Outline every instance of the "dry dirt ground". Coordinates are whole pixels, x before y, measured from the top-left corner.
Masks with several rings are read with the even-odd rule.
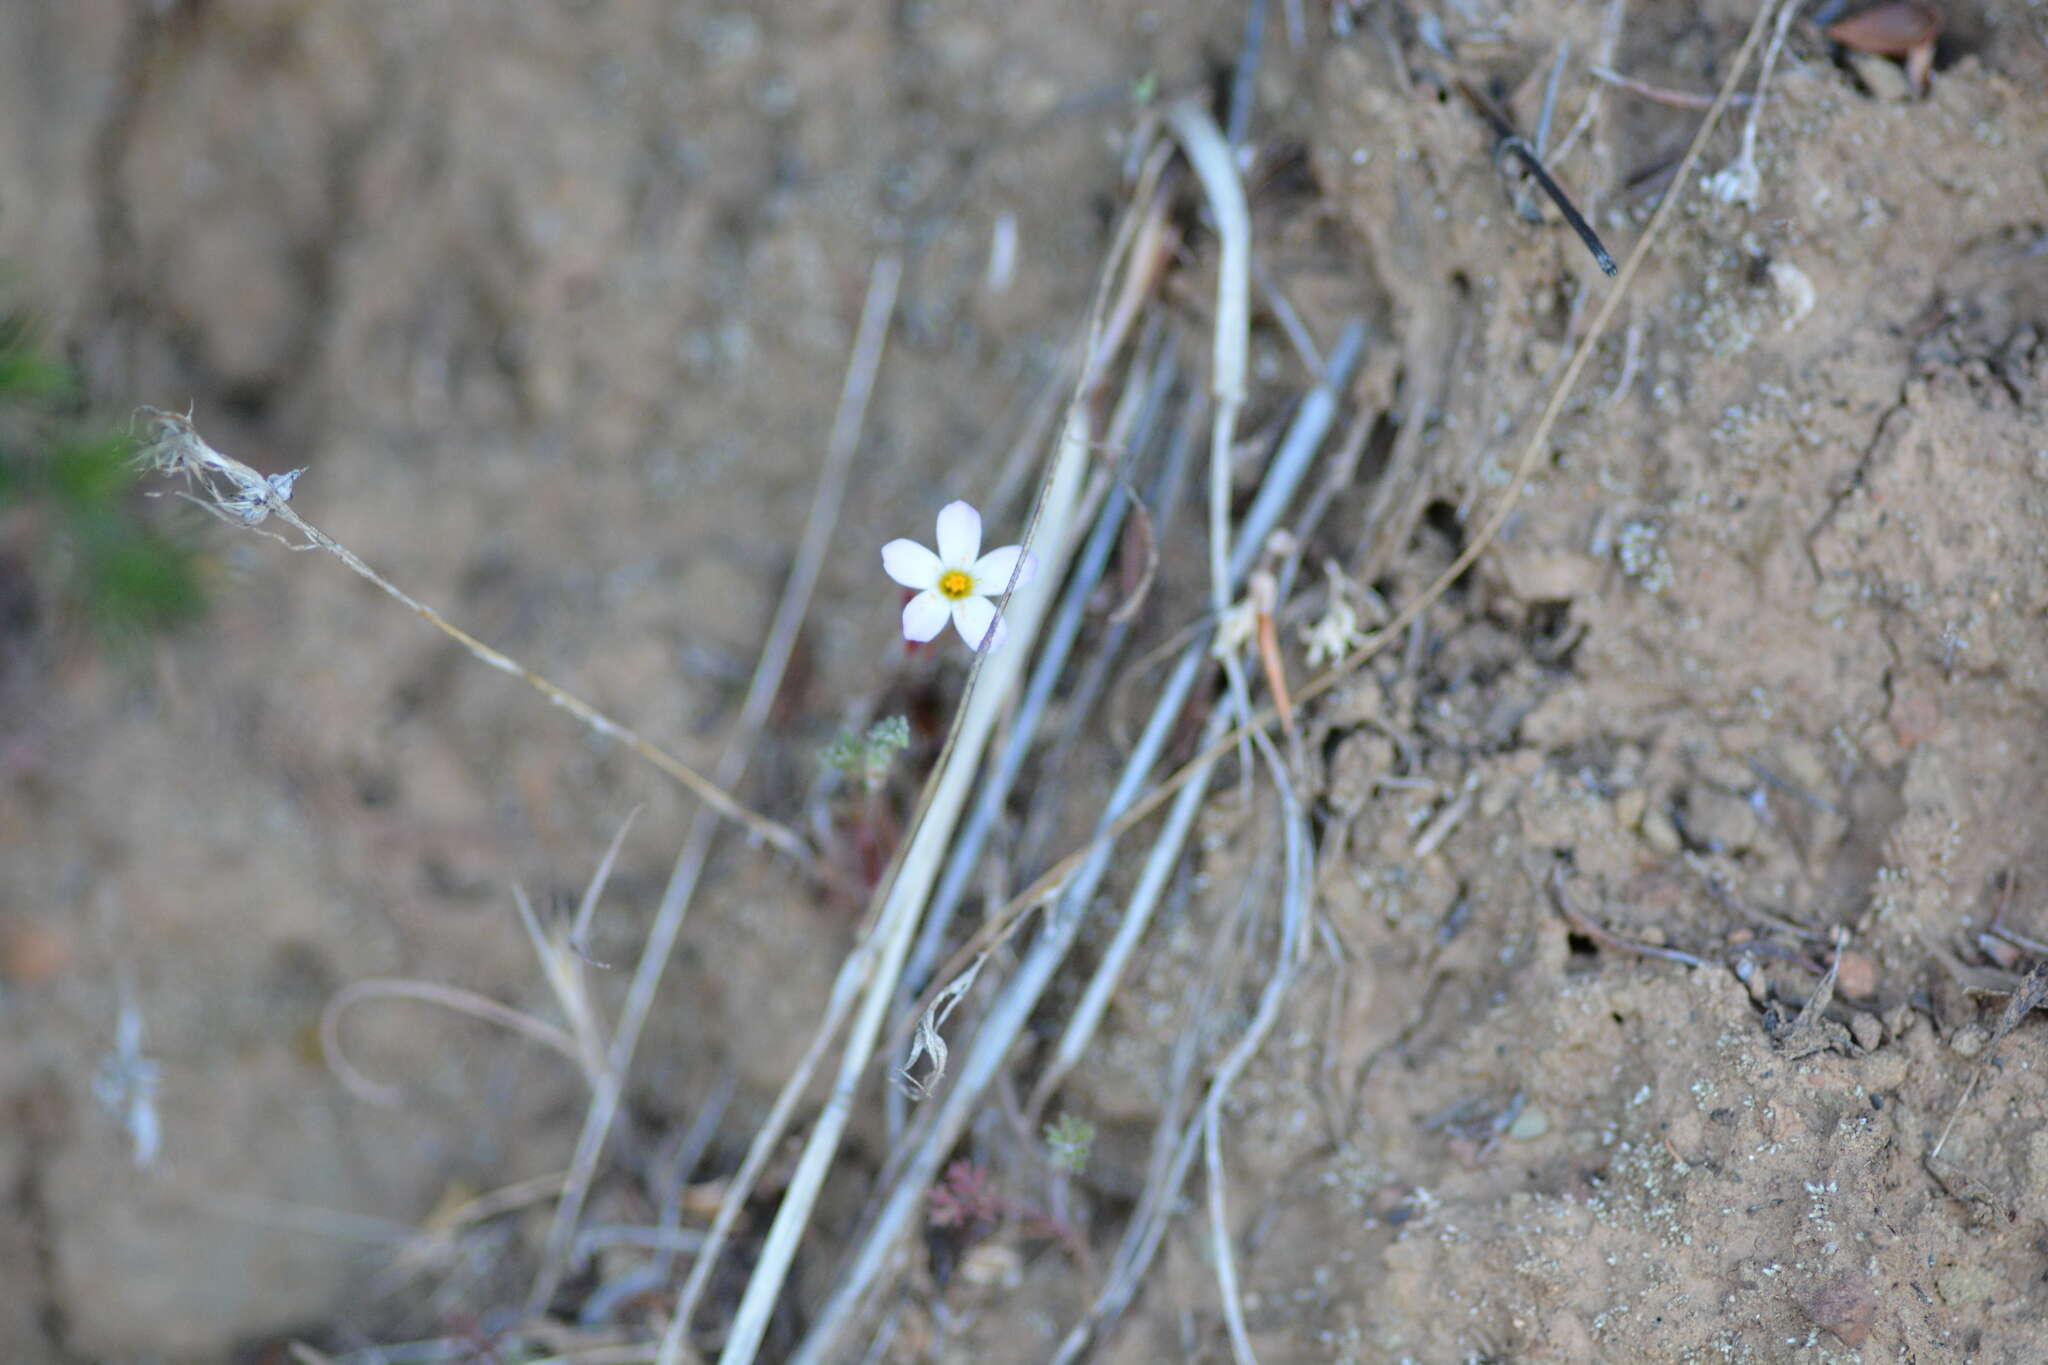
[[[1724,202],[1694,180],[1498,540],[1407,640],[1302,713],[1322,924],[1286,1016],[1227,1112],[1229,1215],[1249,1339],[1260,1361],[2033,1361],[2048,1354],[2048,1030],[2001,1017],[2048,935],[2048,143],[2048,6],[1956,0],[1926,99],[1882,59],[1849,60],[1795,25],[1759,125],[1755,204]],[[870,261],[894,247],[911,263],[852,498],[749,799],[793,822],[816,808],[817,752],[846,718],[950,706],[961,653],[905,656],[873,549],[963,495],[1015,525],[1024,494],[1002,470],[1085,307],[1116,209],[1134,85],[1186,90],[1235,60],[1244,11],[1228,5],[470,3],[68,0],[0,9],[0,258],[109,410],[189,404],[214,443],[268,470],[307,465],[296,505],[404,586],[699,762],[731,721],[808,502]],[[290,1334],[329,1345],[473,1330],[522,1294],[538,1212],[502,1220],[439,1263],[397,1254],[436,1205],[562,1167],[584,1098],[560,1059],[420,1005],[363,1009],[348,1030],[359,1064],[405,1088],[395,1111],[352,1098],[322,1064],[316,1021],[345,982],[403,973],[549,1009],[507,894],[571,895],[637,805],[593,955],[629,961],[693,806],[654,773],[450,647],[330,562],[205,525],[215,611],[137,674],[44,619],[0,676],[0,1356],[10,1362],[271,1360]],[[1298,51],[1274,5],[1253,120],[1261,260],[1321,346],[1362,315],[1371,349],[1347,403],[1381,426],[1313,546],[1399,606],[1449,561],[1498,496],[1561,361],[1610,285],[1560,224],[1521,222],[1451,72],[1495,92],[1528,127],[1563,40],[1555,167],[1620,254],[1632,246],[1702,115],[1594,81],[1591,59],[1668,90],[1711,92],[1755,10],[1726,0],[1377,0],[1342,37],[1313,3]],[[699,1178],[728,1173],[807,1037],[857,920],[760,854],[720,856],[640,1053],[630,1119],[644,1146],[730,1093]],[[1099,1255],[1119,1234],[1216,925],[1244,913],[1253,938],[1219,1008],[1248,1011],[1271,948],[1272,831],[1222,782],[1193,872],[1061,1105],[1100,1130],[1071,1218]],[[893,1359],[1041,1360],[1095,1292],[1072,1248],[1018,1225],[969,1245],[934,1236],[890,1295]],[[1198,1190],[1105,1361],[1229,1360]],[[144,1171],[93,1090],[125,999],[159,1068],[162,1154]],[[863,1115],[781,1331],[822,1294],[888,1136]],[[1053,800],[1066,844],[1115,766],[1117,725],[1097,714]],[[1183,535],[1139,626],[1149,647],[1200,613],[1200,545]],[[1254,414],[1280,412],[1307,381],[1279,326],[1261,316]],[[1211,242],[1194,218],[1168,307],[1202,335]],[[1020,249],[1008,288],[987,287],[990,235],[1007,215]],[[970,1156],[1023,1185],[1014,1142],[980,1131]],[[634,1222],[628,1194],[600,1186],[599,1212]],[[1736,159],[1739,110],[1703,169]]]

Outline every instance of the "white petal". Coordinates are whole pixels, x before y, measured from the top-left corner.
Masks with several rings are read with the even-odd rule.
[[[992,653],[1001,646],[1007,629],[995,607],[986,597],[970,596],[959,600],[952,605],[952,619],[963,639],[975,650],[983,650],[983,640],[987,638],[986,652]]]
[[[928,590],[935,586],[942,569],[939,559],[931,550],[912,540],[896,539],[882,547],[882,558],[885,571],[899,585],[917,590]]]
[[[905,605],[902,615],[902,628],[906,639],[917,642],[926,642],[936,637],[945,627],[951,615],[951,609],[948,600],[934,590],[918,593]]]
[[[982,531],[981,517],[975,508],[964,501],[955,501],[942,509],[937,518],[937,541],[939,557],[947,567],[966,568],[974,563],[979,553]]]
[[[1025,551],[1021,546],[1014,545],[996,549],[981,557],[971,570],[979,590],[992,595],[1023,588],[1035,578],[1038,567],[1036,555]],[[1014,587],[1011,582],[1013,571],[1017,574]],[[1023,567],[1018,568],[1020,555]]]

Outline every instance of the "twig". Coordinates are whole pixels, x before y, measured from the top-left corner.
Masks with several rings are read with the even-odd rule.
[[[819,575],[842,504],[867,407],[882,356],[902,267],[892,254],[875,262],[842,394],[804,531],[742,706],[718,760],[717,773],[728,787],[740,781],[780,686]],[[594,1092],[570,1165],[570,1179],[556,1213],[527,1302],[529,1314],[543,1314],[553,1297],[590,1184],[622,1099],[634,1052],[715,840],[717,824],[701,815],[694,821],[669,879],[631,982],[609,1050],[604,1083]]]
[[[1551,890],[1560,912],[1577,930],[1605,946],[1618,950],[1675,962],[1692,967],[1704,967],[1709,964],[1702,958],[1678,950],[1631,940],[1621,937],[1592,920],[1575,906],[1565,888],[1564,869],[1561,864],[1553,870]]]
[[[1538,119],[1534,148],[1539,157],[1550,155],[1550,132],[1561,78],[1569,55],[1570,43],[1568,37],[1560,39],[1546,82]]]
[[[1227,1198],[1223,1166],[1218,1107],[1209,1104],[1203,1110],[1203,1126],[1210,1252],[1218,1284],[1218,1292],[1235,1365],[1257,1365],[1245,1322],[1228,1227]]]
[[[1199,773],[1179,791],[1149,853],[1120,920],[1033,1089],[1025,1110],[1035,1123],[1047,1102],[1088,1048],[1184,852],[1186,841],[1208,791],[1213,765]],[[1209,745],[1228,730],[1231,712],[1220,706],[1213,711],[1203,737]]]
[[[591,965],[602,967],[607,965],[593,960],[589,954],[589,930],[600,897],[625,838],[641,809],[636,806],[622,822],[587,887],[572,924],[567,943],[576,954]]]
[[[1603,92],[1597,85],[1589,92],[1579,117],[1563,138],[1553,146],[1538,146],[1551,165],[1562,165],[1583,134],[1593,127],[1600,114]],[[1593,58],[1595,64],[1609,65],[1613,62],[1620,40],[1625,18],[1626,0],[1608,0]]]
[[[1255,253],[1251,261],[1253,277],[1274,317],[1309,374],[1316,375],[1323,371],[1323,360],[1305,324],[1272,275]]]
[[[1075,748],[1087,740],[1086,722],[1110,690],[1110,680],[1118,671],[1132,632],[1133,607],[1143,600],[1136,594],[1148,591],[1153,569],[1148,565],[1131,598],[1111,613],[1103,636],[1085,655],[1085,664],[1078,680],[1072,683],[1065,710],[1069,722],[1042,760],[1041,771],[1059,780]],[[1152,490],[1151,505],[1158,509],[1151,517],[1152,558],[1156,560],[1156,544],[1167,542],[1177,521],[1207,399],[1199,389],[1188,390],[1167,440],[1164,467]],[[1058,824],[1055,803],[1037,803],[1027,816],[1016,845],[1019,864],[1036,866],[1045,863],[1045,848]],[[1125,670],[1125,677],[1141,670]]]
[[[1466,81],[1458,79],[1453,84],[1496,133],[1495,160],[1497,166],[1509,154],[1521,161],[1591,254],[1604,273],[1611,277],[1617,274],[1617,266],[1596,233],[1562,189],[1551,177],[1536,152],[1497,108]]]
[[[2014,990],[2000,1019],[1978,1059],[1963,1093],[1959,1098],[1939,1138],[1927,1157],[1929,1163],[1938,1158],[1956,1123],[1997,1047],[2033,1009],[2048,1001],[2048,962],[2036,965]]]
[[[1233,75],[1225,131],[1231,146],[1241,146],[1246,139],[1251,111],[1256,92],[1258,70],[1261,60],[1267,8],[1266,0],[1250,0],[1246,7],[1246,14],[1239,55]]]
[[[485,665],[516,677],[598,733],[618,741],[692,791],[710,809],[741,824],[760,839],[802,863],[812,862],[812,849],[795,831],[740,804],[727,789],[587,702],[465,632],[382,576],[346,547],[301,517],[287,500],[295,474],[268,477],[207,445],[186,416],[144,406],[137,412],[152,429],[152,437],[139,456],[145,465],[200,490],[201,496],[186,495],[224,521],[253,529],[273,514],[307,538],[304,546],[264,531],[293,549],[320,548],[452,639]]]

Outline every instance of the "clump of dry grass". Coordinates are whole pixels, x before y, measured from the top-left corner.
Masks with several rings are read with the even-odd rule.
[[[1363,337],[1347,331],[1295,413],[1243,514],[1233,517],[1231,480],[1244,388],[1252,254],[1237,157],[1199,104],[1172,103],[1162,121],[1193,164],[1222,254],[1208,390],[1207,611],[1164,652],[1174,660],[1109,797],[1086,815],[1093,836],[992,912],[941,967],[950,917],[1061,683],[1093,701],[1102,681],[1070,668],[1075,636],[1128,515],[1163,521],[1171,506],[1145,506],[1102,450],[1145,441],[1182,377],[1155,317],[1157,285],[1170,254],[1166,215],[1182,171],[1156,125],[1133,160],[1144,168],[1100,280],[1066,417],[1049,449],[1027,540],[1048,567],[1038,587],[1010,602],[1008,648],[976,659],[949,733],[891,865],[875,889],[866,929],[841,966],[811,1043],[767,1114],[702,1234],[681,1227],[672,1190],[657,1226],[618,1233],[660,1255],[644,1275],[591,1296],[605,1311],[577,1337],[551,1317],[566,1269],[595,1234],[583,1214],[627,1082],[638,1037],[718,828],[729,819],[792,855],[808,858],[808,844],[730,797],[780,677],[831,525],[894,290],[894,265],[878,269],[811,525],[735,731],[712,776],[660,762],[705,800],[661,903],[616,1025],[607,1033],[585,977],[579,930],[602,887],[608,854],[574,923],[546,925],[518,901],[565,1026],[417,983],[361,983],[335,1000],[328,1022],[361,998],[403,993],[495,1018],[575,1060],[593,1095],[568,1172],[494,1198],[453,1225],[460,1230],[534,1197],[558,1199],[517,1334],[565,1359],[682,1362],[715,1270],[829,1056],[838,1063],[759,1245],[721,1346],[723,1363],[756,1359],[858,1102],[880,1090],[880,1072],[919,1069],[905,1120],[845,1256],[792,1359],[812,1363],[846,1357],[848,1335],[874,1304],[935,1183],[1004,1075],[1017,1041],[1063,969],[1109,873],[1117,840],[1171,803],[1107,942],[1022,1110],[1027,1134],[1088,1048],[1174,875],[1218,764],[1236,751],[1243,794],[1271,792],[1266,834],[1279,869],[1278,896],[1251,895],[1218,925],[1197,1019],[1174,1059],[1144,1188],[1086,1312],[1067,1332],[1056,1359],[1077,1360],[1134,1299],[1201,1156],[1211,1259],[1234,1358],[1254,1358],[1238,1299],[1225,1180],[1223,1104],[1279,1017],[1313,942],[1313,856],[1299,760],[1268,735],[1290,698],[1271,623],[1284,616],[1308,533],[1358,460],[1366,425],[1354,421],[1290,539],[1270,543],[1324,453]],[[150,461],[219,517],[260,530],[271,517],[339,559],[492,664],[639,751],[645,741],[455,628],[384,580],[292,510],[290,478],[266,478],[206,445],[186,418],[150,411]],[[1393,642],[1483,553],[1512,510],[1571,392],[1679,195],[1667,194],[1558,378],[1504,491],[1453,563],[1420,595],[1362,638],[1355,613],[1317,638],[1339,661],[1290,694],[1295,706],[1317,697]],[[665,1297],[677,1255],[693,1257],[658,1340],[601,1336],[603,1318],[628,1292]],[[1272,705],[1259,708],[1237,643],[1211,649],[1257,568],[1263,595],[1252,603]],[[1677,175],[1682,187],[1769,23],[1765,5]],[[1162,775],[1170,740],[1220,670],[1194,758]],[[1271,959],[1251,959],[1259,915],[1271,915]],[[921,1009],[905,1010],[906,982],[930,975]],[[1256,995],[1248,1017],[1226,1007],[1230,993]]]

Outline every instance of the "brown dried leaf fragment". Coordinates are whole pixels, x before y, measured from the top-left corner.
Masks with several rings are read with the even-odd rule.
[[[1899,59],[1905,59],[1921,46],[1931,47],[1943,27],[1939,12],[1914,0],[1886,0],[1831,24],[1823,32],[1826,37],[1854,50]]]

